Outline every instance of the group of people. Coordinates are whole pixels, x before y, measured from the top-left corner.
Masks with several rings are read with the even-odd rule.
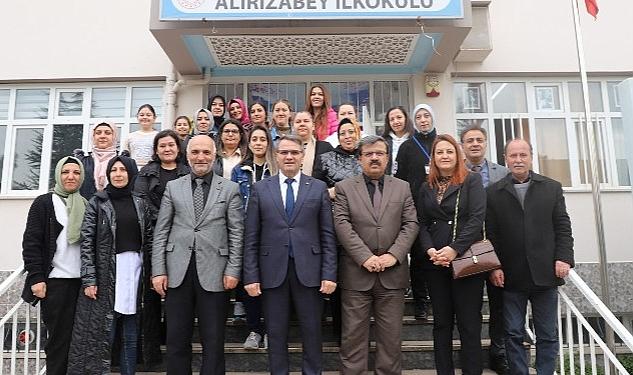
[[[105,374],[117,363],[122,374],[133,374],[139,361],[149,368],[161,362],[160,342],[166,342],[166,365],[168,374],[191,374],[193,325],[196,316],[203,350],[200,374],[224,374],[224,332],[232,289],[244,307],[250,332],[243,345],[246,349],[267,348],[271,374],[288,374],[288,325],[293,309],[301,327],[303,347],[302,373],[321,374],[323,296],[332,304],[335,331],[340,335],[341,372],[348,375],[368,372],[370,318],[375,318],[375,373],[401,374],[401,334],[406,290],[411,287],[417,319],[426,319],[427,301],[432,305],[435,362],[438,374],[454,374],[452,355],[453,324],[456,320],[461,343],[461,366],[463,374],[482,374],[481,315],[484,283],[490,300],[490,366],[500,373],[527,374],[528,364],[523,344],[526,303],[531,301],[537,337],[537,373],[553,373],[557,351],[556,290],[574,264],[571,228],[560,183],[532,171],[532,148],[524,139],[509,140],[505,148],[506,168],[486,160],[487,130],[475,126],[462,130],[460,143],[448,134],[437,134],[433,109],[424,103],[415,107],[411,117],[403,106],[388,109],[382,135],[363,136],[353,104],[341,104],[335,113],[324,86],[316,85],[308,90],[306,111],[295,112],[287,99],[273,103],[270,123],[265,104],[254,102],[247,108],[243,100],[215,96],[192,117],[179,116],[170,130],[154,131],[155,111],[149,103],[138,108],[139,131],[130,134],[120,153],[116,148],[117,126],[99,122],[92,130],[92,150],[63,158],[56,164],[54,190],[35,199],[29,211],[23,244],[26,280],[22,298],[34,304],[40,301],[48,335],[46,347],[48,374]],[[503,267],[490,273],[453,279],[451,261],[466,253],[475,241],[491,239]]]

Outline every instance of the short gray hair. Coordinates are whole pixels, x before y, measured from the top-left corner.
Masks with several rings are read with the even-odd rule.
[[[530,154],[533,156],[533,147],[531,143],[528,140],[520,138],[513,138],[506,143],[504,149],[504,154],[507,155],[507,149],[510,144],[514,142],[518,142],[522,141],[526,143],[529,147]]]
[[[389,144],[387,142],[383,137],[376,135],[369,135],[360,139],[358,143],[357,144],[357,152],[359,156],[362,152],[362,148],[366,145],[372,145],[381,142],[385,145],[386,148],[388,153],[390,152],[389,148]]]
[[[304,146],[303,141],[299,136],[292,134],[287,134],[289,135],[284,135],[279,138],[277,145],[278,146],[281,141],[285,140],[293,142],[297,144],[301,147],[302,153],[304,149]]]

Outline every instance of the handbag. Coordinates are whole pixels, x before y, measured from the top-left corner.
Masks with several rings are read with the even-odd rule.
[[[501,264],[492,244],[486,237],[485,220],[483,226],[483,240],[473,243],[462,256],[458,256],[451,262],[453,274],[453,280],[491,271],[497,269],[501,268]],[[461,187],[458,192],[455,211],[453,230],[453,242],[456,238],[457,224]]]

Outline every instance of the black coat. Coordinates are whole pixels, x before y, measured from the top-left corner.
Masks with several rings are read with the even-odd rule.
[[[450,246],[461,256],[475,242],[482,239],[482,229],[486,207],[486,195],[482,183],[480,174],[470,172],[463,184],[459,185],[449,185],[439,205],[436,199],[437,189],[430,187],[429,183],[424,183],[418,197],[418,214],[420,226],[419,241],[425,254],[430,247],[439,250],[445,246]],[[457,197],[460,187],[459,207],[456,236],[453,241],[453,225]],[[437,267],[426,256],[426,267]]]
[[[134,191],[145,199],[148,204],[152,218],[152,222],[155,223],[157,217],[165,186],[160,187],[160,172],[161,164],[157,161],[151,161],[140,170],[135,182]],[[176,167],[177,171],[177,178],[181,177],[190,173],[190,170],[189,166],[182,162],[178,162]]]
[[[355,152],[347,152],[339,146],[334,149],[334,150],[318,155],[316,159],[312,174],[313,177],[325,182],[329,188],[334,187],[335,183],[362,173],[362,169],[359,163]]]
[[[38,298],[33,295],[31,290],[31,286],[40,282],[46,282],[52,269],[52,260],[56,251],[56,241],[63,227],[56,219],[52,198],[52,193],[47,193],[37,197],[32,203],[28,213],[26,227],[23,235],[22,252],[25,270],[27,274],[22,294],[22,298],[28,303],[36,303]]]
[[[68,374],[109,374],[111,357],[118,359],[117,355],[112,355],[112,349],[109,343],[114,311],[116,256],[115,242],[116,224],[114,209],[106,191],[96,193],[88,203],[81,231],[81,269],[82,289],[78,299],[72,338],[69,354]],[[152,228],[149,209],[146,205],[144,199],[139,196],[132,196],[139,220],[142,236],[143,263],[148,265],[152,241]],[[140,325],[140,338],[144,338],[148,329],[160,329],[160,327],[148,327],[142,323],[145,307],[142,300],[149,284],[149,275],[144,267],[141,276],[138,306]],[[144,363],[157,359],[152,356],[159,347],[159,343],[149,343],[142,339],[141,345]],[[98,286],[97,299],[93,300],[84,295],[83,287]]]
[[[418,196],[420,190],[427,177],[425,166],[429,165],[429,159],[412,138],[408,138],[400,147],[396,158],[397,166],[397,170],[394,176],[403,180],[409,182],[413,197]],[[432,148],[432,145],[436,137],[436,131],[434,128],[430,133],[425,135],[419,132],[417,132],[412,136],[422,144],[430,156]]]
[[[573,241],[570,218],[567,213],[561,183],[541,175],[531,172],[531,181],[524,200],[524,208],[522,208],[512,182],[512,175],[510,174],[487,189],[487,232],[501,261],[505,276],[505,289],[530,290],[534,288],[547,288],[563,285],[565,280],[555,277],[555,261],[560,260],[574,267]]]

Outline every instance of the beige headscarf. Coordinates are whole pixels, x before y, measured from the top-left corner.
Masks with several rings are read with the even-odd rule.
[[[116,147],[117,135],[117,127],[112,123],[100,122],[94,126],[92,130],[93,134],[97,127],[102,126],[106,126],[112,129],[114,137],[112,146],[107,148],[98,148],[93,145],[92,151],[92,155],[94,162],[94,167],[93,174],[97,191],[102,191],[107,184],[107,167],[108,161],[117,155]]]

